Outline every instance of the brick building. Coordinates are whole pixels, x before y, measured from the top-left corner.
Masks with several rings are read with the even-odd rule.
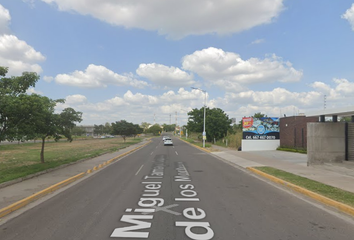
[[[319,118],[317,117],[296,116],[292,116],[290,117],[286,117],[280,118],[279,126],[280,130],[280,146],[283,147],[298,148],[302,148],[306,149],[307,147],[307,123],[310,122],[319,122]]]

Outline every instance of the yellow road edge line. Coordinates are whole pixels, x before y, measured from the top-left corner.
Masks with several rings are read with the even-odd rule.
[[[281,184],[296,191],[314,199],[329,206],[336,208],[341,211],[350,215],[354,216],[354,208],[350,206],[340,202],[331,199],[301,187],[286,181],[278,178],[266,173],[252,167],[247,167],[247,169],[270,180],[277,183]]]
[[[25,206],[34,201],[39,199],[44,196],[69,184],[81,178],[87,174],[91,173],[93,171],[97,170],[102,167],[101,163],[98,167],[96,166],[92,169],[90,169],[85,172],[76,175],[58,183],[51,186],[32,195],[12,204],[4,208],[0,209],[0,218],[1,218]],[[107,162],[111,163],[115,160],[124,156],[145,146],[150,143],[152,142],[150,141],[140,146],[129,151],[107,161]]]
[[[0,218],[5,216],[15,211],[42,197],[71,183],[81,178],[85,175],[85,173],[81,173],[72,177],[53,185],[47,188],[32,195],[12,204],[4,208],[0,209]]]

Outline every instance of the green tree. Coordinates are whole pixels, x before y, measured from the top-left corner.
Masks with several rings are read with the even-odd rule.
[[[154,124],[154,125],[147,129],[147,133],[151,133],[156,136],[160,135],[160,134],[162,130],[161,126],[158,124]]]
[[[120,135],[124,138],[123,139],[125,143],[126,137],[131,135],[135,136],[137,131],[136,126],[132,123],[126,121],[126,120],[122,120],[120,121],[116,121],[116,122],[111,124],[112,128],[112,134],[116,135]]]
[[[146,122],[142,122],[140,125],[144,132],[148,129],[151,124]]]
[[[164,131],[169,132],[173,132],[175,130],[176,124],[166,125],[168,124],[163,124],[162,126]]]
[[[42,144],[40,156],[41,163],[44,163],[44,155],[45,139],[48,137],[53,137],[54,140],[57,141],[64,136],[67,140],[72,141],[72,130],[75,126],[75,122],[82,122],[82,113],[76,111],[72,108],[68,108],[64,109],[61,113],[55,113],[55,107],[57,103],[64,103],[64,99],[53,100],[47,97],[34,94],[30,95],[22,96],[23,108],[23,114],[27,115],[27,119],[20,124],[21,128],[26,135],[32,137],[36,136],[42,140]]]
[[[36,83],[39,79],[39,77],[36,73],[24,72],[21,76],[13,77],[5,77],[9,69],[5,67],[0,67],[0,142],[6,139],[12,140],[16,138],[19,139],[23,134],[20,125],[27,119],[27,115],[23,113],[21,105],[24,102],[18,97],[24,96],[29,87],[34,87]]]
[[[93,133],[97,135],[103,135],[104,133],[104,125],[100,124],[102,125],[98,125],[94,124],[94,129]]]
[[[111,134],[112,130],[112,127],[110,123],[106,122],[103,128],[103,133],[106,134]]]
[[[258,118],[267,117],[267,115],[263,114],[260,112],[256,113],[255,113],[253,117],[254,118]]]
[[[206,133],[207,141],[212,141],[214,138],[218,140],[226,136],[228,131],[232,130],[231,124],[232,120],[228,116],[223,110],[219,108],[215,108],[211,109],[207,108],[206,111]],[[204,108],[199,109],[194,109],[188,113],[189,116],[187,125],[187,129],[192,132],[198,132],[203,133],[204,115]]]
[[[133,135],[137,136],[135,135],[140,134],[144,132],[144,129],[139,126],[138,124],[134,124],[135,132],[136,133]]]
[[[82,136],[85,132],[85,131],[82,126],[75,126],[72,130],[72,134],[75,136]]]

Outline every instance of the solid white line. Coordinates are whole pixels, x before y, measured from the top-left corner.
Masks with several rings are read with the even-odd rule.
[[[152,151],[150,155],[153,155],[153,153]]]
[[[176,155],[178,155],[178,153],[179,152],[175,151]]]
[[[145,165],[142,165],[136,173],[135,175],[137,175],[143,167]]]

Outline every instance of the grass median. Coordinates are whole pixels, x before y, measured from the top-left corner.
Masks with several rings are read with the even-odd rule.
[[[349,192],[338,188],[334,187],[306,178],[274,168],[270,167],[255,167],[256,169],[278,178],[296,185],[334,200],[348,205],[354,207],[354,193]]]
[[[186,138],[182,138],[180,139],[188,142],[194,145],[201,147],[203,147],[203,142],[192,140],[194,139],[189,138],[185,139]],[[210,148],[212,146],[211,144],[206,142],[205,145],[206,148]]]
[[[75,162],[84,159],[95,157],[107,153],[118,151],[118,150],[142,141],[142,138],[127,138],[125,143],[122,138],[108,138],[106,139],[98,139],[76,140],[72,142],[46,142],[44,155],[45,159],[45,163],[40,163],[40,157],[41,143],[32,143],[0,145],[0,183],[20,178],[49,169],[57,167],[66,164]]]

